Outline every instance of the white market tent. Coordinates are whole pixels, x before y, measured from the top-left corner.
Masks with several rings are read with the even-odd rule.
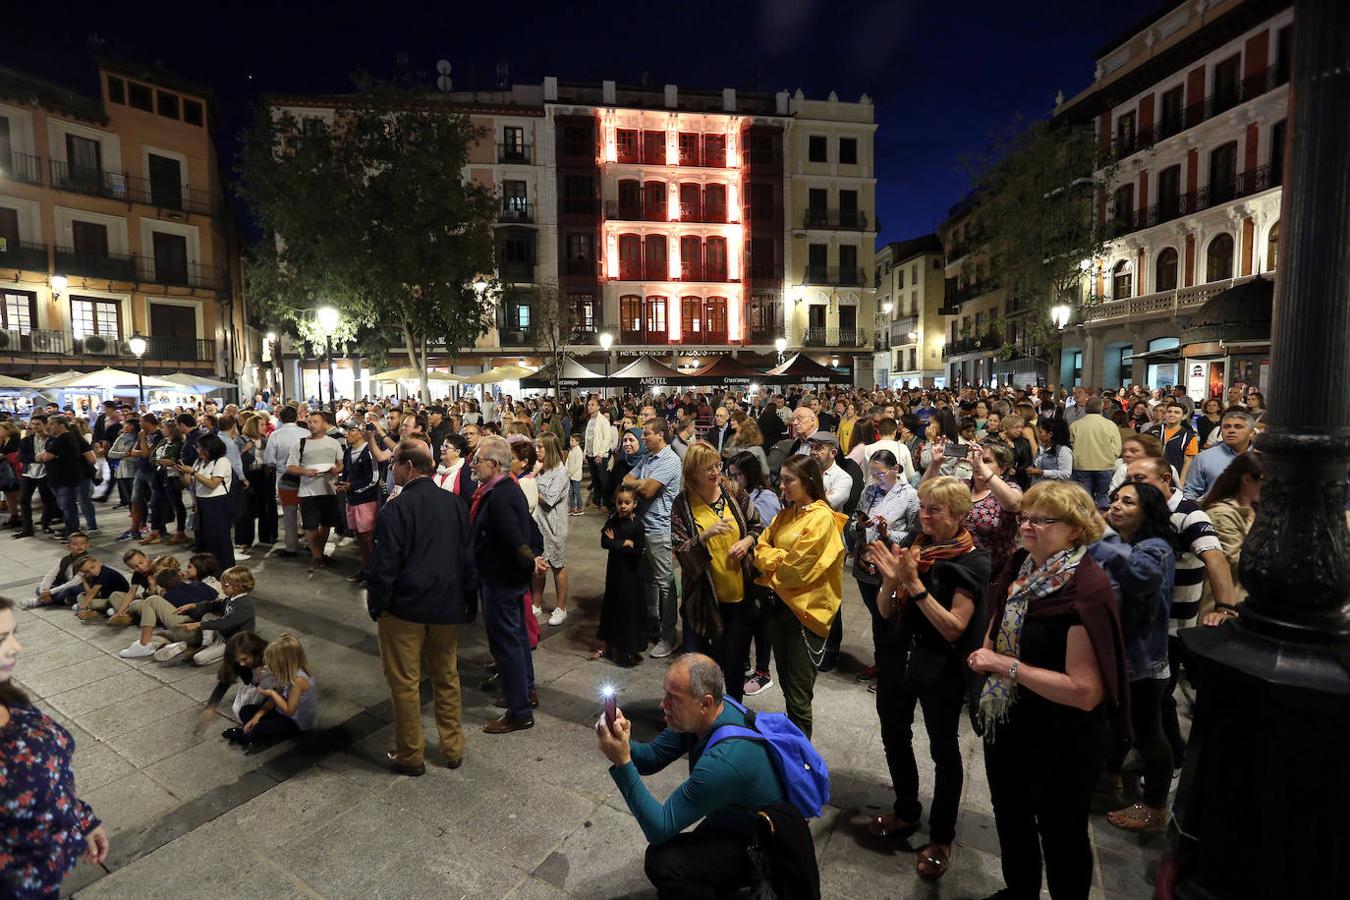
[[[370,381],[420,381],[421,376],[416,369],[409,367],[404,367],[370,375]],[[427,375],[428,382],[459,383],[465,381],[462,377],[452,374],[428,370]]]
[[[469,384],[496,384],[508,381],[518,381],[533,374],[536,370],[516,365],[496,366],[485,372],[466,378],[465,382]]]
[[[60,383],[80,375],[85,374],[74,370],[68,370],[64,372],[49,374],[33,379],[33,383],[42,388],[54,388]]]
[[[0,374],[0,390],[30,390],[34,391],[42,389],[42,385],[29,381]]]
[[[63,377],[44,386],[49,388],[63,390],[97,388],[137,387],[140,382],[137,373],[111,368],[105,368],[93,372],[83,373],[73,373],[68,377]],[[182,385],[159,377],[146,375],[143,380],[145,388],[156,388],[182,391]]]
[[[162,377],[163,381],[170,382],[182,389],[186,389],[198,393],[209,393],[219,390],[228,390],[238,389],[238,384],[207,376],[184,373],[175,373]]]

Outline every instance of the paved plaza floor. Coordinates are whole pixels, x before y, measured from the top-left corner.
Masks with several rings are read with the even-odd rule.
[[[308,578],[305,561],[267,557],[258,546],[247,563],[257,578],[258,631],[269,638],[288,631],[303,643],[319,690],[319,725],[312,733],[248,756],[223,741],[224,717],[199,732],[194,727],[216,678],[215,668],[163,667],[149,660],[121,660],[115,653],[132,642],[133,630],[81,623],[66,609],[20,612],[19,682],[76,738],[76,789],[107,825],[113,843],[106,869],[82,865],[66,882],[66,891],[90,898],[654,897],[643,873],[644,840],[611,779],[590,727],[599,712],[598,685],[612,681],[640,737],[656,733],[665,660],[647,660],[631,671],[586,659],[597,624],[604,569],[597,513],[572,519],[569,559],[574,598],[567,623],[545,631],[534,660],[541,702],[534,729],[502,736],[483,735],[479,726],[499,713],[479,686],[488,658],[482,627],[462,628],[459,656],[467,746],[464,766],[456,771],[430,765],[421,779],[389,775],[382,758],[392,741],[390,708],[363,591],[343,579],[359,565],[353,544],[341,545],[334,568]],[[846,657],[837,671],[819,677],[815,699],[815,742],[831,767],[833,800],[824,817],[812,821],[825,898],[934,897],[983,898],[1003,885],[980,744],[963,716],[962,746],[966,776],[951,872],[937,884],[923,883],[913,869],[924,830],[907,846],[878,844],[864,829],[869,817],[888,811],[892,799],[872,695],[853,678],[868,656],[867,616],[851,579],[845,578]],[[1148,898],[1164,838],[1123,835],[1097,815],[1092,820],[1099,898]],[[61,544],[42,539],[0,540],[0,594],[24,598],[62,552]],[[122,569],[116,535],[126,527],[126,515],[102,505],[92,553]],[[646,782],[661,799],[680,783],[687,770],[681,762]],[[924,802],[931,796],[932,769],[921,724],[915,723]],[[747,702],[756,709],[783,709],[777,686]],[[435,742],[428,706],[424,707],[429,743]]]

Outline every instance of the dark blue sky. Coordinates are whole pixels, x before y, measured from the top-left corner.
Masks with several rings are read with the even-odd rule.
[[[499,60],[509,60],[512,80],[525,82],[553,73],[564,80],[638,80],[645,71],[653,84],[802,90],[820,98],[833,89],[846,101],[868,92],[876,105],[878,202],[884,240],[901,240],[933,230],[971,184],[964,161],[985,153],[993,136],[1006,130],[1016,114],[1028,119],[1048,115],[1057,89],[1071,96],[1091,83],[1094,50],[1159,6],[1158,0],[1037,0],[1031,3],[886,0],[669,0],[665,2],[441,3],[352,2],[216,3],[45,3],[28,0],[9,9],[4,63],[72,84],[86,80],[89,70],[77,54],[93,31],[105,36],[108,50],[162,64],[215,89],[226,121],[218,140],[229,143],[246,120],[249,102],[260,92],[344,90],[357,67],[388,77],[397,52],[406,49],[414,67],[430,70],[439,57],[452,61],[456,89],[492,86]]]

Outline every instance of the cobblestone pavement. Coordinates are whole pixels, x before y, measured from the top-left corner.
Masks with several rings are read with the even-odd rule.
[[[62,609],[21,612],[20,683],[76,737],[76,788],[105,822],[113,839],[107,870],[82,865],[66,882],[66,890],[87,898],[294,897],[653,897],[642,871],[644,840],[608,775],[589,726],[598,712],[597,685],[612,681],[638,732],[655,733],[664,661],[648,659],[632,671],[585,659],[597,624],[604,568],[597,513],[573,519],[569,553],[574,599],[566,625],[545,631],[534,659],[541,702],[534,729],[504,736],[484,736],[478,727],[497,713],[479,686],[488,657],[482,628],[467,625],[459,638],[467,762],[457,771],[433,767],[421,778],[394,777],[383,768],[383,752],[392,742],[389,704],[363,591],[343,580],[359,563],[350,541],[336,550],[337,565],[309,579],[305,563],[252,552],[261,633],[270,637],[288,630],[305,646],[320,691],[319,727],[301,740],[285,742],[256,755],[243,755],[219,737],[225,718],[199,732],[193,728],[214,682],[214,668],[171,667],[115,656],[133,639],[132,630],[82,623]],[[997,843],[979,743],[963,717],[962,747],[966,776],[952,870],[935,886],[920,882],[913,868],[924,831],[906,845],[878,845],[864,830],[869,817],[889,809],[891,798],[872,695],[854,680],[870,644],[866,614],[851,579],[846,579],[844,660],[817,683],[815,740],[832,771],[832,804],[813,825],[825,897],[984,897],[1001,886]],[[1094,815],[1091,831],[1098,859],[1096,898],[1147,898],[1164,838],[1125,836]],[[0,593],[23,598],[63,551],[54,540],[3,541]],[[126,516],[102,505],[93,553],[119,567]],[[923,729],[915,723],[924,800],[931,796],[932,777]],[[679,783],[685,770],[679,763],[647,782],[661,798]],[[782,695],[776,686],[748,703],[759,709],[782,710]]]

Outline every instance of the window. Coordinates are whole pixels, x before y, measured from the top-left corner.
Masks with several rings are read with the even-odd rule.
[[[520,331],[528,331],[531,326],[531,307],[528,300],[517,299],[512,302],[510,324],[511,330]]]
[[[148,157],[148,164],[151,200],[152,204],[163,209],[181,209],[183,200],[181,166],[179,160],[150,153]]]
[[[1132,270],[1129,260],[1119,260],[1112,270],[1112,297],[1117,300],[1126,299],[1132,295]]]
[[[748,161],[751,166],[761,165],[766,166],[772,166],[779,163],[779,137],[777,133],[752,130],[749,136],[748,145]]]
[[[567,298],[570,314],[572,331],[581,332],[596,332],[595,302],[594,295],[590,293],[568,293]]]
[[[642,136],[642,162],[650,164],[664,165],[666,161],[665,133],[660,131],[643,131]]]
[[[592,234],[586,233],[569,233],[566,237],[566,257],[568,261],[590,263],[594,258],[594,238]]]
[[[638,235],[627,234],[620,235],[618,244],[620,271],[620,280],[637,280],[641,278],[641,264],[642,254],[641,239]]]
[[[589,122],[585,124],[568,124],[563,127],[563,155],[569,157],[590,157],[594,155],[594,124]]]
[[[1155,292],[1175,290],[1178,284],[1178,253],[1176,249],[1168,247],[1160,252],[1155,263],[1155,279],[1154,288]]]
[[[696,236],[685,236],[680,238],[681,280],[690,281],[702,281],[702,240]]]
[[[710,339],[726,340],[727,332],[727,299],[723,297],[708,297],[705,308],[705,330]]]
[[[107,258],[109,253],[108,233],[105,225],[97,223],[76,220],[71,222],[73,249],[77,255],[96,258]]]
[[[616,140],[617,159],[619,162],[634,163],[639,161],[638,140],[638,131],[629,129],[621,129],[617,131]]]
[[[667,280],[669,276],[667,256],[667,238],[663,235],[648,235],[645,240],[644,276],[647,280],[663,281]]]
[[[562,213],[567,214],[592,215],[596,212],[594,178],[588,175],[563,175],[563,206]]]
[[[1159,174],[1158,183],[1158,222],[1166,221],[1177,217],[1180,213],[1180,198],[1181,168],[1179,164],[1165,169]]]
[[[684,297],[681,302],[681,313],[682,335],[687,339],[694,339],[703,335],[703,300],[698,297]]]
[[[1278,256],[1279,228],[1279,222],[1276,222],[1271,228],[1268,234],[1266,247],[1265,266],[1265,271],[1273,271],[1277,268]]]
[[[79,182],[90,180],[92,188],[97,189],[100,181],[101,159],[101,148],[98,141],[74,135],[66,134],[67,163],[71,180]]]
[[[1231,278],[1233,274],[1234,248],[1234,241],[1232,236],[1228,234],[1220,234],[1211,241],[1206,255],[1206,282],[1213,282]]]
[[[1131,153],[1134,147],[1136,130],[1136,119],[1135,112],[1131,111],[1121,115],[1116,122],[1116,132],[1115,141],[1117,154]]]
[[[146,111],[153,111],[152,94],[150,87],[134,82],[128,82],[128,94],[129,106]]]
[[[823,188],[809,188],[808,193],[808,213],[810,217],[810,224],[818,226],[825,226],[827,217],[828,197],[828,190]]]
[[[773,238],[752,237],[750,241],[750,272],[752,278],[774,278],[776,274],[775,243]]]
[[[157,232],[152,232],[153,262],[155,281],[161,284],[189,285],[189,267],[187,255],[187,239],[182,235]]]
[[[31,332],[37,323],[37,315],[36,294],[31,292],[23,292],[6,289],[3,293],[3,306],[0,306],[0,330],[15,331],[24,334]]]
[[[1161,94],[1159,121],[1158,125],[1160,137],[1166,137],[1178,133],[1183,129],[1184,89],[1181,84]]]
[[[625,220],[637,220],[641,218],[641,185],[637,180],[627,179],[618,182],[618,218]]]
[[[749,183],[749,191],[750,219],[773,218],[775,206],[775,193],[773,183],[759,181]]]
[[[858,143],[856,138],[847,138],[841,137],[839,140],[839,163],[853,165],[857,165],[857,149]]]
[[[839,223],[841,227],[848,228],[861,227],[862,223],[858,208],[858,192],[854,190],[841,190],[839,192]]]
[[[526,162],[525,137],[524,127],[515,126],[504,126],[503,131],[503,141],[501,162]]]
[[[703,165],[709,167],[726,167],[726,140],[724,135],[704,135],[703,140]]]
[[[1226,202],[1236,195],[1236,176],[1237,142],[1230,142],[1212,151],[1210,155],[1209,182],[1209,198],[1211,205]]]
[[[918,262],[914,262],[911,267],[911,286],[918,286],[919,282],[920,266]]]
[[[1292,26],[1287,26],[1280,29],[1276,35],[1275,85],[1283,85],[1289,81],[1292,69]]]
[[[1268,184],[1272,187],[1282,185],[1285,157],[1286,131],[1286,120],[1282,120],[1273,125],[1271,131],[1271,149]]]
[[[1134,227],[1134,187],[1131,183],[1120,187],[1114,192],[1113,209],[1113,217],[1119,233]]]
[[[126,89],[124,80],[120,78],[112,76],[108,76],[108,98],[110,102],[123,105],[126,103]]]
[[[751,296],[748,313],[748,321],[750,332],[762,335],[762,334],[776,329],[778,302],[777,297],[772,294],[756,294]]]
[[[157,91],[158,111],[159,115],[168,118],[176,120],[179,118],[179,99],[177,95],[170,93]]]
[[[828,244],[808,244],[808,281],[814,276],[818,279],[823,278],[828,267]]]
[[[709,184],[704,190],[704,211],[705,221],[717,223],[725,223],[727,218],[726,187],[720,184]]]
[[[700,135],[693,133],[678,133],[678,157],[680,166],[700,166]]]
[[[18,213],[16,209],[5,207],[0,207],[0,253],[17,253],[20,249],[20,235]],[[0,263],[4,260],[5,256],[0,256]]]
[[[840,277],[839,284],[844,285],[861,285],[861,275],[858,269],[858,248],[854,245],[840,245],[838,249],[839,255]]]
[[[656,181],[648,181],[643,184],[643,218],[649,221],[658,221],[663,222],[668,220],[667,197],[667,187],[664,182]]]
[[[1240,99],[1239,85],[1240,81],[1240,55],[1235,55],[1215,65],[1214,74],[1213,101],[1213,113],[1216,114],[1237,105]]]
[[[518,180],[502,180],[502,208],[507,218],[523,221],[528,221],[528,205],[527,182]]]
[[[71,319],[74,336],[80,338],[91,335],[100,335],[120,340],[120,305],[117,301],[101,299],[71,296]]]
[[[204,123],[204,112],[202,104],[198,101],[184,98],[183,103],[183,118],[186,123],[197,126],[202,126]]]
[[[680,217],[681,221],[690,222],[701,222],[702,210],[701,196],[702,192],[699,185],[695,183],[683,183],[679,185],[680,206],[681,212]]]
[[[725,281],[727,277],[727,246],[725,238],[717,237],[712,237],[707,239],[705,246],[706,259],[705,264],[706,268],[705,279],[709,281]]]
[[[917,290],[911,292],[910,296],[909,315],[917,315],[919,310],[919,295]]]
[[[811,162],[818,162],[823,163],[828,162],[827,139],[825,135],[812,135],[808,137],[808,160]]]
[[[649,335],[664,337],[667,330],[667,298],[663,296],[648,296],[645,303],[645,330]]]
[[[620,298],[620,326],[622,333],[635,334],[642,332],[642,303],[641,298],[635,295],[625,295]]]

